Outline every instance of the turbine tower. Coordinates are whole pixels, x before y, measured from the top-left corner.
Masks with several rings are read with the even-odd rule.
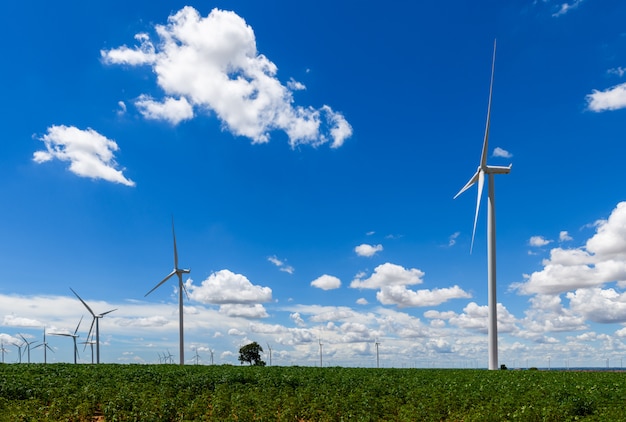
[[[494,174],[508,174],[512,166],[504,167],[487,165],[488,143],[494,75],[496,51],[496,43],[494,39],[494,44],[487,116],[486,126],[480,163],[476,172],[465,186],[455,195],[455,199],[478,181],[478,189],[476,207],[470,252],[472,252],[485,175],[488,175],[488,220],[487,227],[488,249],[488,329],[489,370],[498,369],[497,321],[496,278],[496,242]]]
[[[96,330],[96,363],[99,364],[100,362],[100,351],[99,344],[100,346],[99,333],[99,319],[103,317],[107,314],[117,310],[117,308],[105,312],[100,314],[95,314],[92,310],[80,296],[71,288],[70,289],[83,304],[90,313],[93,318],[87,338],[90,338],[93,328],[95,322]]]
[[[172,220],[172,228],[174,252],[174,269],[161,281],[147,293],[144,295],[147,296],[159,287],[173,276],[177,275],[179,283],[179,347],[180,365],[184,365],[184,339],[183,316],[183,290],[186,293],[183,283],[182,274],[190,274],[190,269],[180,269],[178,266],[178,258],[173,217]]]

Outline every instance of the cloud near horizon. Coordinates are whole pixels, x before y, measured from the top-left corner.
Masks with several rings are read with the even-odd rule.
[[[423,283],[424,272],[418,269],[406,269],[401,266],[389,263],[385,263],[376,267],[373,274],[369,278],[363,279],[363,275],[358,275],[350,284],[350,288],[367,289],[379,289],[375,296],[379,302],[385,305],[395,305],[400,308],[411,307],[436,306],[445,302],[451,299],[460,298],[469,298],[472,296],[456,285],[449,288],[432,289],[432,290],[425,289],[414,291],[405,286]]]
[[[257,51],[255,35],[252,28],[236,13],[215,8],[204,18],[193,7],[187,6],[170,16],[166,25],[155,25],[155,31],[160,41],[154,43],[148,34],[142,33],[134,37],[139,44],[132,49],[126,46],[100,51],[104,63],[134,66],[150,66],[157,77],[157,83],[166,95],[161,101],[144,94],[134,103],[145,118],[164,120],[174,125],[191,118],[197,113],[215,114],[232,134],[249,138],[255,143],[270,142],[270,132],[277,130],[285,132],[292,147],[303,144],[315,146],[330,143],[330,148],[339,148],[352,134],[352,128],[342,114],[325,105],[319,108],[295,106],[292,92],[305,89],[305,85],[290,78],[285,86],[276,78],[277,66],[265,56]]]
[[[626,287],[626,202],[620,202],[615,208],[607,220],[601,220],[595,224],[596,232],[592,237],[588,239],[584,247],[576,248],[553,248],[550,252],[550,257],[542,262],[543,269],[527,276],[524,282],[512,284],[512,288],[523,294],[560,294],[584,288],[596,288],[611,282],[615,282],[621,287]]]

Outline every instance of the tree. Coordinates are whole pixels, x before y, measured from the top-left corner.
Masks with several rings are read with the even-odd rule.
[[[260,355],[263,351],[262,347],[256,342],[251,343],[241,347],[239,351],[239,356],[238,360],[243,364],[245,362],[255,366],[264,366],[267,364],[262,360]]]

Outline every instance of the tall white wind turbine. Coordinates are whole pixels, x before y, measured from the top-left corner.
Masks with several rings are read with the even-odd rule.
[[[496,278],[496,242],[494,174],[508,174],[512,166],[504,167],[487,165],[488,143],[494,75],[496,51],[496,41],[494,45],[487,117],[485,132],[480,163],[476,172],[465,186],[455,195],[455,199],[478,181],[478,189],[476,207],[470,252],[472,252],[485,175],[488,175],[488,221],[487,228],[488,250],[488,330],[489,370],[498,369],[497,321]]]
[[[184,365],[184,335],[183,312],[183,291],[187,292],[184,287],[182,274],[190,274],[190,269],[180,269],[178,266],[178,258],[174,226],[174,222],[172,218],[172,229],[174,253],[174,269],[161,281],[147,293],[144,295],[147,296],[163,284],[173,276],[177,275],[179,283],[178,289],[179,297],[179,347],[180,365]]]
[[[95,314],[93,311],[79,295],[71,288],[70,289],[82,303],[90,313],[93,318],[87,338],[90,338],[95,322],[96,332],[96,363],[99,364],[100,362],[100,351],[99,347],[100,343],[99,336],[99,319],[103,317],[107,314],[117,310],[117,308],[104,312],[100,314]]]

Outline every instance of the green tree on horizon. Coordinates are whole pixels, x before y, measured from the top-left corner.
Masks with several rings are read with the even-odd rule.
[[[262,360],[260,355],[263,351],[263,349],[256,341],[241,347],[239,351],[239,355],[238,359],[242,364],[245,362],[255,366],[265,366],[266,362]]]

